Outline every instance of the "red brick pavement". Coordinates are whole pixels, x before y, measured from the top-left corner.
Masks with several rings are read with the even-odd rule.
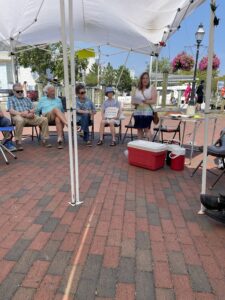
[[[67,204],[70,199],[70,190],[68,145],[62,151],[55,148],[46,149],[26,138],[23,152],[18,153],[18,160],[10,161],[10,165],[6,166],[0,157],[0,178],[1,182],[0,201],[0,300],[51,299],[89,299],[116,299],[120,300],[147,299],[224,299],[225,291],[224,277],[225,273],[225,230],[222,224],[214,222],[206,216],[198,216],[200,185],[201,177],[199,172],[193,179],[189,174],[202,156],[196,155],[191,166],[186,166],[183,172],[171,171],[168,167],[154,172],[128,165],[126,158],[123,153],[127,146],[108,147],[110,140],[106,138],[104,146],[88,148],[79,139],[79,161],[80,191],[81,199],[85,202],[79,207],[72,207]],[[224,191],[224,178],[213,192]],[[224,120],[221,116],[218,120],[217,136],[220,128],[224,127]],[[198,129],[197,142],[201,144],[202,128]],[[95,128],[98,128],[99,116],[97,116]],[[214,180],[211,174],[209,182]],[[187,132],[192,130],[189,126]]]

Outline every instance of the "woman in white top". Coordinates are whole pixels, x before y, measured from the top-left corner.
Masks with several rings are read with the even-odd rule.
[[[151,106],[152,105],[156,103],[157,95],[156,87],[152,86],[150,88],[149,74],[145,71],[140,77],[137,89],[135,95],[132,99],[132,104],[135,105],[134,118],[135,119],[134,128],[136,128],[138,132],[138,139],[142,139],[145,135],[149,140],[151,132],[150,131],[151,123],[153,119],[153,112]]]

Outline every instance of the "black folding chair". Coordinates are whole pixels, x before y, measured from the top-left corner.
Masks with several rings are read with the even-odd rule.
[[[224,128],[221,132],[219,139],[217,140],[215,144],[212,145],[207,147],[207,155],[208,155],[221,159],[223,164],[223,170],[218,174],[214,172],[211,170],[206,170],[211,173],[217,177],[213,184],[211,185],[210,189],[212,189],[225,173],[225,130]],[[201,166],[203,162],[203,160],[201,160],[201,161],[197,166],[193,172],[192,171],[191,177],[194,176],[194,175]]]

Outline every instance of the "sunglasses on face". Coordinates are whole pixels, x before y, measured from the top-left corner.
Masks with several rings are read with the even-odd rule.
[[[16,93],[23,93],[23,90],[15,90]]]
[[[78,93],[80,94],[83,95],[81,94],[86,94],[86,91],[83,91]]]

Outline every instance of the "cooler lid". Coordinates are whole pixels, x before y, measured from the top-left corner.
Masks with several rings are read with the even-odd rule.
[[[167,150],[167,146],[164,144],[153,142],[146,141],[140,140],[134,140],[136,141],[132,141],[127,144],[128,148],[134,148],[148,151],[153,152],[160,152],[165,151]]]

